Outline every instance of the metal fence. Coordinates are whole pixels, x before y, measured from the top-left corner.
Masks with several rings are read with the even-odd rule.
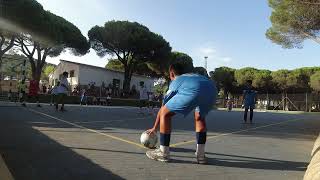
[[[257,98],[256,107],[257,109],[274,110],[297,111],[315,112],[319,112],[320,110],[320,94],[318,93],[303,93],[295,94],[289,93],[291,94],[257,94]],[[232,102],[232,106],[235,108],[241,108],[242,104],[242,95],[238,94],[240,95],[232,95],[229,101],[231,100]],[[219,107],[227,107],[227,103],[228,99],[218,98],[217,105]]]

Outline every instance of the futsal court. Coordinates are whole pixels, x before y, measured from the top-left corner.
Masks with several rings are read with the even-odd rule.
[[[33,104],[28,104],[27,108],[21,107],[15,104],[1,102],[0,107],[0,151],[9,169],[16,180],[68,180],[72,179],[83,180],[132,179],[212,179],[267,180],[274,179],[289,180],[302,179],[310,158],[310,153],[320,126],[318,115],[299,113],[291,114],[272,112],[255,112],[254,125],[242,124],[242,111],[229,112],[222,110],[214,110],[210,112],[207,118],[208,135],[206,148],[208,160],[208,165],[198,165],[194,156],[195,144],[195,139],[193,113],[186,117],[176,116],[172,121],[171,150],[171,162],[167,163],[159,162],[148,159],[145,155],[146,149],[138,142],[142,132],[152,127],[155,117],[149,114],[145,115],[139,114],[138,108],[132,107],[111,107],[66,105],[67,112],[56,112],[52,106],[44,105],[40,109]]]

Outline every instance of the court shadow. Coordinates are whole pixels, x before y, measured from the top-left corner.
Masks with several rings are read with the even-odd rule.
[[[113,173],[109,170],[100,166],[89,159],[77,153],[71,149],[62,145],[35,129],[33,129],[31,125],[27,123],[28,118],[24,117],[23,113],[17,113],[15,114],[7,113],[5,108],[0,108],[0,114],[6,114],[4,118],[0,118],[0,153],[2,154],[7,165],[16,180],[70,180],[75,179],[79,180],[96,179],[109,179],[122,180],[123,178]]]
[[[305,171],[309,163],[305,162],[285,161],[281,160],[264,158],[235,155],[224,154],[218,153],[214,153],[206,152],[207,156],[210,156],[208,159],[208,165],[227,167],[245,168],[250,169],[256,169],[277,170],[298,171]],[[176,152],[184,152],[193,153],[196,151],[192,149],[180,148],[171,148],[171,151]],[[216,158],[212,158],[211,156],[218,156]],[[190,161],[189,163],[195,163],[191,161]]]

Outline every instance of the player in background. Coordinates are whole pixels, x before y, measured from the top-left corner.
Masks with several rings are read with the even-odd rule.
[[[60,84],[57,89],[58,95],[57,102],[56,100],[55,107],[57,111],[59,108],[59,104],[61,104],[61,109],[59,110],[64,111],[65,111],[64,106],[65,99],[67,96],[67,94],[70,88],[69,89],[68,79],[67,81],[68,76],[68,72],[64,72],[61,81],[60,79]]]
[[[144,82],[140,82],[140,87],[139,96],[140,94],[139,99],[140,99],[139,102],[140,114],[144,114],[143,109],[145,107],[147,107],[148,101],[148,91],[144,84]]]
[[[250,110],[250,124],[254,123],[253,122],[253,111],[255,107],[256,101],[256,92],[254,89],[253,91],[252,80],[248,80],[246,83],[246,87],[244,91],[243,92],[243,101],[242,103],[245,110],[244,113],[244,118],[243,116],[244,123],[247,123],[247,118],[248,110]]]

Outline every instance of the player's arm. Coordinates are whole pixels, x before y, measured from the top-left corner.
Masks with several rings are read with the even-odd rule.
[[[160,110],[158,112],[154,125],[151,129],[147,130],[148,135],[149,134],[154,133],[156,133],[160,123],[160,115],[161,107]]]
[[[244,105],[244,101],[246,94],[244,90],[242,97],[242,100],[241,105],[243,106]]]
[[[256,105],[257,102],[257,93],[259,92],[255,91],[254,101]]]

